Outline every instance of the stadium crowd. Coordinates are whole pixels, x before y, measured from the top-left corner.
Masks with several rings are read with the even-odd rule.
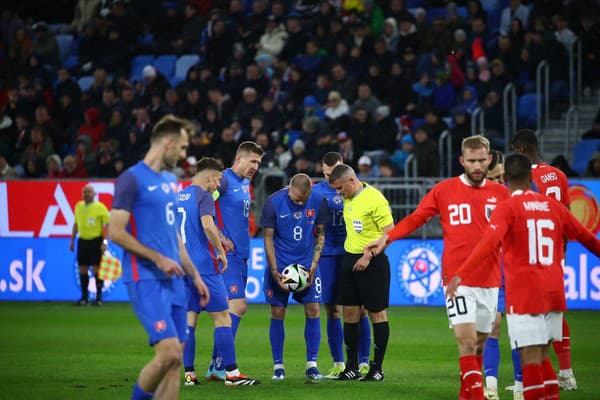
[[[405,158],[414,153],[420,177],[439,175],[438,137],[447,129],[457,145],[471,133],[470,115],[480,106],[485,118],[486,135],[494,145],[503,143],[502,91],[509,82],[516,84],[519,98],[535,92],[536,68],[542,59],[550,64],[552,113],[560,113],[568,102],[568,55],[578,37],[582,44],[584,92],[592,89],[600,51],[600,2],[591,0],[553,1],[486,0],[482,1],[406,0],[172,0],[78,0],[71,23],[40,22],[11,11],[4,11],[0,24],[0,178],[113,178],[138,161],[147,152],[152,125],[169,112],[193,120],[198,132],[191,140],[187,158],[175,171],[181,178],[194,175],[195,161],[204,156],[215,156],[230,166],[240,141],[254,140],[266,150],[262,165],[282,168],[290,176],[301,171],[313,176],[320,174],[320,159],[327,151],[340,151],[347,163],[358,168],[361,177],[394,176],[403,173]],[[518,127],[533,127],[532,113],[522,113]],[[194,60],[182,74],[175,71],[186,60]],[[600,111],[591,134],[598,134]]]

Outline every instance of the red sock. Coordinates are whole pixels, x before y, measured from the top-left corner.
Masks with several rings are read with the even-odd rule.
[[[473,400],[485,400],[484,397],[483,385],[481,369],[478,364],[476,356],[472,355],[460,357],[460,365],[462,381],[462,384],[469,393]]]
[[[571,363],[570,334],[570,330],[565,317],[563,314],[562,337],[562,341],[556,341],[552,343],[558,359],[559,365],[559,369],[562,370],[571,369],[572,365]]]
[[[476,359],[479,366],[480,371],[481,370],[483,365],[483,355],[480,355],[476,356]]]
[[[460,375],[460,385],[459,400],[471,400],[471,397],[466,387],[462,378],[462,372]]]
[[[559,388],[558,379],[556,373],[552,364],[549,358],[547,358],[542,361],[542,371],[544,383],[545,396],[546,400],[559,400]]]
[[[527,364],[522,367],[523,377],[523,392],[525,400],[545,400],[544,380],[542,373],[542,368],[540,364]]]

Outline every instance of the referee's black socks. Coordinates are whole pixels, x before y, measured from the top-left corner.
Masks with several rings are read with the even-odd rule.
[[[381,370],[383,361],[385,354],[388,342],[389,336],[389,324],[387,320],[383,322],[375,323],[373,325],[374,355],[374,362],[377,369]]]
[[[89,276],[87,270],[85,274],[80,274],[80,281],[82,297],[82,300],[88,300],[88,296]]]
[[[96,301],[102,301],[102,292],[104,284],[104,280],[100,279],[97,276],[96,278]]]
[[[359,322],[355,323],[344,323],[344,340],[346,345],[347,361],[346,368],[353,370],[358,370],[358,351],[360,331]]]

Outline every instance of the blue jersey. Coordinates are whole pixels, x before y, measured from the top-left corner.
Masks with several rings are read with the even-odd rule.
[[[217,225],[224,235],[232,241],[235,247],[233,251],[236,255],[244,259],[249,258],[250,239],[249,236],[249,216],[251,200],[249,190],[249,181],[245,178],[241,178],[230,169],[224,171],[218,190],[220,195],[216,203],[216,209]]]
[[[179,193],[178,198],[177,214],[178,224],[180,228],[180,234],[190,257],[200,274],[205,275],[209,275],[219,273],[218,265],[214,256],[214,250],[202,226],[201,219],[204,216],[211,216],[213,219],[215,215],[215,208],[212,194],[206,191],[199,186],[195,185],[191,185]]]
[[[329,210],[329,216],[326,228],[325,244],[322,252],[322,256],[331,256],[342,255],[345,253],[344,248],[344,242],[346,238],[346,231],[343,216],[343,199],[341,195],[337,194],[336,190],[325,181],[322,181],[312,186],[312,190],[323,197],[327,203]]]
[[[174,175],[165,171],[158,173],[149,168],[144,162],[140,161],[120,175],[115,184],[115,193],[112,208],[128,211],[131,215],[127,230],[142,244],[180,263],[177,234],[176,215],[175,217],[177,202],[176,194],[177,188],[177,181]],[[171,279],[150,260],[137,257],[126,251],[123,262],[123,278],[125,282],[153,279]]]
[[[291,201],[288,194],[288,189],[284,188],[271,195],[265,202],[261,222],[262,228],[274,228],[274,244],[276,261],[278,270],[283,270],[288,264],[299,263],[308,269],[311,265],[315,236],[315,229],[316,225],[327,223],[328,212],[326,203],[319,194],[312,192],[304,205],[298,206]]]

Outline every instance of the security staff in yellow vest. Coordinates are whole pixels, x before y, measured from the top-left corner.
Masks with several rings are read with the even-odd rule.
[[[102,255],[106,247],[104,240],[105,229],[109,221],[109,212],[105,205],[99,201],[94,201],[95,193],[92,186],[88,185],[83,188],[83,200],[78,201],[75,207],[75,222],[73,225],[70,246],[70,250],[74,251],[74,245],[75,237],[79,234],[77,246],[77,261],[79,270],[81,291],[82,296],[77,305],[84,306],[88,304],[89,267],[92,266],[92,270],[96,280],[96,300],[93,304],[99,306],[102,304],[102,289],[105,282],[98,275]]]

